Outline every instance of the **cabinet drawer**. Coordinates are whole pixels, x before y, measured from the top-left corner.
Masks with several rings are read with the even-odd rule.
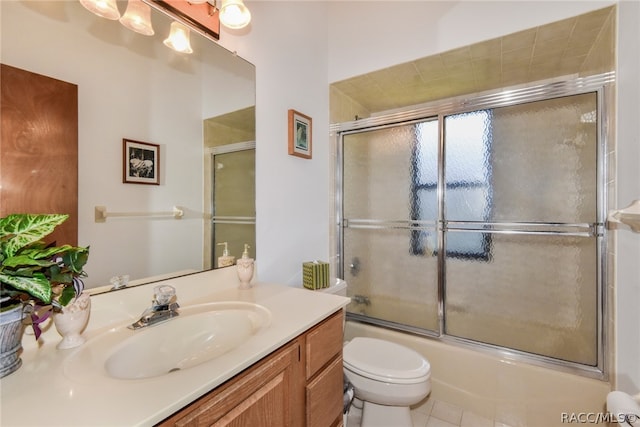
[[[340,310],[314,328],[307,334],[305,356],[306,354],[306,378],[309,379],[333,358],[342,352],[343,340],[343,311]]]
[[[341,357],[337,357],[334,361],[317,375],[306,387],[307,413],[307,427],[325,427],[335,425],[337,420],[342,420],[343,398],[343,365]]]

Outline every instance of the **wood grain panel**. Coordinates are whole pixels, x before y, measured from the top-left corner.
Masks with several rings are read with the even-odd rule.
[[[78,89],[76,85],[1,64],[0,73],[0,216],[16,213],[63,213],[71,215],[47,240],[63,244],[77,245],[78,233]]]
[[[342,354],[343,336],[343,311],[341,310],[334,314],[325,321],[311,330],[307,335],[306,344],[306,363],[307,369],[305,378],[309,379],[334,357],[337,354]]]
[[[343,362],[342,357],[337,357],[333,362],[310,382],[306,389],[307,410],[306,419],[306,427],[324,427],[336,425],[342,419],[343,399],[342,391],[343,387]]]
[[[291,404],[292,395],[295,391],[296,377],[300,375],[297,371],[299,348],[299,343],[294,341],[244,372],[167,419],[158,425],[163,427],[174,426],[179,427],[212,426],[255,426],[263,425],[287,427],[298,427],[294,420]]]

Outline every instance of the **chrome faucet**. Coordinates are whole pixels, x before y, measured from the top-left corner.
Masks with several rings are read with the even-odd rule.
[[[161,323],[179,315],[178,308],[177,298],[174,287],[167,285],[159,285],[154,288],[154,298],[151,307],[147,308],[142,314],[139,320],[128,326],[129,329],[135,330]]]

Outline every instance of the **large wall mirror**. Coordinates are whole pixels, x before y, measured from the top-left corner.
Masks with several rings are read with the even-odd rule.
[[[227,240],[231,255],[240,256],[245,243],[251,245],[251,254],[255,255],[255,125],[255,66],[195,31],[191,31],[192,54],[177,53],[163,45],[173,18],[153,8],[151,18],[155,34],[148,37],[131,31],[117,21],[101,18],[84,9],[77,0],[35,1],[3,0],[0,4],[1,30],[1,63],[75,84],[78,88],[78,245],[90,246],[86,285],[90,288],[109,285],[111,277],[128,275],[132,284],[216,267],[223,246],[217,244]],[[160,152],[160,185],[145,185],[123,182],[123,138],[158,145]],[[184,214],[179,218],[154,214],[172,211],[177,206]],[[108,217],[102,222],[96,221],[96,207],[104,207]],[[124,13],[128,2],[118,1],[120,12]]]

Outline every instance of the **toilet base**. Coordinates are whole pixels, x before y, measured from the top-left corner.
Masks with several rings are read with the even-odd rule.
[[[387,427],[391,426],[398,427],[413,427],[413,425],[410,413],[410,408],[405,406],[386,406],[364,401],[361,423],[361,427]]]

